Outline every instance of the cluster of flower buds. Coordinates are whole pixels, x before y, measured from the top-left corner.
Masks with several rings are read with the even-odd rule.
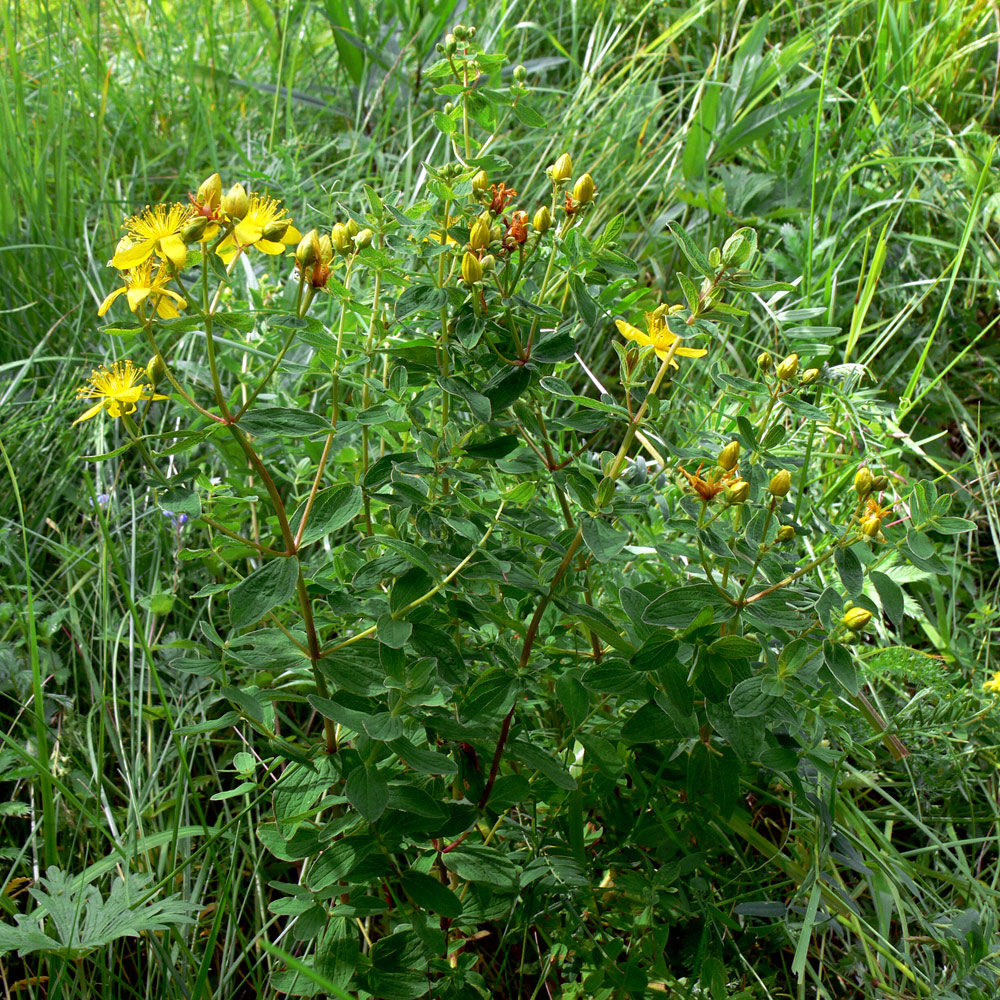
[[[452,31],[446,34],[444,42],[437,44],[436,51],[447,58],[453,57],[460,47],[464,47],[475,38],[476,27],[458,24],[453,27]]]
[[[300,239],[294,254],[296,265],[304,280],[314,289],[325,288],[331,274],[335,255],[339,253],[342,257],[349,258],[371,243],[375,235],[371,229],[359,229],[356,222],[350,220],[346,223],[335,223],[329,234],[320,234],[315,228]]]
[[[823,373],[819,368],[813,367],[800,371],[800,356],[796,353],[790,354],[776,365],[770,353],[766,351],[760,354],[757,359],[757,367],[762,374],[767,375],[773,370],[775,376],[780,383],[790,383],[797,380],[798,384],[803,387],[811,385],[818,381]]]
[[[884,475],[874,475],[867,466],[862,466],[856,472],[853,483],[854,490],[858,497],[859,507],[863,504],[859,518],[861,530],[866,539],[874,541],[886,541],[881,532],[884,517],[890,513],[891,504],[885,508],[880,505],[877,496],[889,488],[888,478]]]

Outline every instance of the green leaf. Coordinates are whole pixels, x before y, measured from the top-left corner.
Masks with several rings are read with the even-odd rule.
[[[249,410],[240,420],[238,426],[247,433],[260,438],[283,437],[309,437],[320,434],[329,434],[332,429],[328,419],[307,410],[270,406],[260,406]]]
[[[436,775],[451,775],[456,773],[458,769],[452,758],[440,753],[416,746],[404,737],[390,741],[387,745],[404,763],[417,772]]]
[[[474,722],[492,722],[505,716],[513,704],[517,689],[516,684],[506,669],[498,667],[488,670],[479,677],[471,687],[462,701],[459,710],[460,717],[463,721]]]
[[[853,654],[845,647],[827,640],[824,644],[823,649],[825,664],[836,679],[853,695],[857,695],[859,691],[859,683]]]
[[[513,111],[519,122],[529,128],[542,128],[546,126],[547,122],[540,114],[521,100],[513,105]]]
[[[667,224],[670,231],[679,245],[685,256],[698,273],[704,276],[711,276],[715,273],[707,258],[694,242],[685,230],[677,222],[671,222]]]
[[[446,135],[453,135],[457,129],[457,123],[448,115],[441,112],[435,112],[433,116],[434,124],[440,131]]]
[[[529,387],[531,377],[529,371],[523,366],[515,366],[502,373],[501,377],[493,379],[486,388],[484,394],[490,401],[493,414],[497,414],[501,410],[509,406]]]
[[[464,845],[452,851],[441,855],[441,859],[446,868],[470,882],[484,885],[502,891],[515,891],[518,885],[518,872],[512,863],[495,849],[489,847]]]
[[[447,294],[444,289],[428,284],[413,284],[406,288],[400,295],[396,302],[395,309],[395,314],[397,321],[419,311],[439,312],[442,307],[447,304]]]
[[[694,315],[698,312],[699,300],[699,296],[698,291],[692,280],[686,275],[681,272],[676,272],[675,275],[685,297],[688,307]]]
[[[673,638],[671,633],[659,632],[649,636],[631,658],[631,664],[634,670],[647,671],[654,671],[662,669],[668,664],[674,662],[680,645],[679,641]]]
[[[373,822],[381,816],[387,806],[389,798],[388,786],[385,779],[375,767],[363,765],[356,768],[349,774],[345,783],[345,793],[348,800],[367,821]]]
[[[363,495],[360,487],[352,484],[345,484],[321,491],[316,495],[306,527],[301,540],[301,545],[307,545],[348,524],[360,512],[363,501]],[[303,501],[294,512],[289,522],[293,533],[297,533],[307,501]]]
[[[162,510],[171,514],[185,514],[192,518],[200,515],[202,509],[199,495],[191,489],[179,488],[170,488],[157,496],[157,506]]]
[[[711,609],[714,621],[719,622],[729,620],[737,614],[737,608],[728,602],[711,584],[701,583],[668,591],[652,601],[645,611],[643,621],[648,624],[673,628],[688,628],[704,609]]]
[[[585,516],[582,522],[582,532],[584,541],[599,563],[606,563],[619,553],[627,542],[630,534],[626,531],[620,531],[612,526],[607,520],[599,517]]]
[[[757,758],[764,746],[765,723],[761,716],[736,715],[728,702],[706,702],[705,708],[707,717],[714,730],[725,739],[739,757],[744,761],[751,761]]]
[[[274,608],[291,599],[296,591],[299,568],[298,560],[294,557],[278,557],[270,560],[231,589],[229,593],[231,624],[238,629],[257,621]]]
[[[939,518],[930,525],[934,530],[948,534],[953,534],[976,530],[977,526],[975,522],[959,517],[948,516]]]
[[[879,597],[884,613],[898,630],[901,626],[905,608],[903,591],[897,583],[883,572],[872,570],[869,575]]]
[[[325,791],[329,789],[337,776],[336,771],[328,758],[320,758],[311,766],[295,763],[290,764],[282,774],[273,794],[273,803],[278,832],[285,839],[290,838],[308,816],[309,811]]]
[[[862,567],[858,557],[851,548],[837,548],[834,553],[834,561],[843,585],[850,596],[855,597],[861,594],[863,589],[864,579]]]
[[[468,445],[463,450],[468,457],[490,460],[496,460],[504,457],[519,446],[519,439],[513,435],[504,435],[484,442]]]
[[[438,880],[427,874],[410,869],[403,873],[400,880],[404,889],[418,907],[422,909],[428,909],[450,919],[461,915],[464,906],[458,896]]]
[[[729,705],[734,715],[743,718],[749,718],[761,716],[767,713],[777,700],[775,696],[762,692],[761,676],[753,676],[738,683],[729,696]]]
[[[378,617],[376,634],[379,642],[394,649],[401,649],[408,640],[412,631],[412,623],[395,619],[387,613]]]
[[[666,713],[654,702],[648,702],[629,717],[622,728],[622,739],[631,743],[649,743],[663,740],[676,741],[678,737],[677,728]]]
[[[709,647],[710,652],[729,660],[736,660],[759,657],[761,653],[760,643],[742,636],[732,635],[722,637],[712,643]]]

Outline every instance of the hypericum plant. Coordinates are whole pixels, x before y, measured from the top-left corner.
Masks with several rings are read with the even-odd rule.
[[[545,189],[524,193],[496,138],[507,115],[537,126],[518,68],[509,92],[496,88],[504,58],[479,50],[472,29],[455,27],[431,76],[450,103],[436,120],[453,142],[455,162],[428,168],[421,201],[367,187],[364,212],[344,207],[341,222],[300,232],[274,198],[210,176],[186,205],[158,206],[133,216],[112,260],[124,283],[103,302],[102,313],[124,294],[143,355],[98,369],[79,395],[98,400],[79,420],[107,411],[145,462],[158,503],[202,534],[181,557],[205,565],[201,653],[187,668],[214,679],[231,708],[214,723],[239,727],[246,745],[232,759],[238,794],[274,777],[274,821],[257,832],[275,858],[272,910],[291,918],[296,967],[274,971],[274,989],[300,995],[353,986],[377,997],[500,995],[514,981],[581,983],[589,996],[616,996],[676,972],[657,930],[695,905],[681,874],[709,862],[694,846],[707,818],[753,837],[741,806],[741,781],[770,780],[796,788],[881,739],[896,758],[907,750],[864,692],[859,671],[877,620],[900,630],[906,606],[897,573],[908,562],[933,573],[938,560],[926,532],[967,530],[928,483],[891,502],[889,475],[852,448],[879,420],[860,411],[851,373],[760,356],[755,380],[725,373],[717,360],[728,327],[744,322],[734,297],[790,289],[757,275],[757,234],[744,227],[706,256],[678,225],[672,231],[697,278],[677,274],[682,301],[671,305],[634,281],[635,264],[615,245],[628,220],[592,225],[598,189],[565,152],[548,167]],[[575,334],[617,326],[618,384],[578,355]],[[680,357],[704,365],[720,393],[709,410],[695,413],[679,392]],[[282,267],[266,289],[241,290],[236,278],[270,262]],[[816,907],[846,913],[844,898],[819,880]]]

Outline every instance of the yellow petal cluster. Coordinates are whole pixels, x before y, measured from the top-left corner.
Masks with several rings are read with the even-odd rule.
[[[627,339],[637,343],[641,346],[652,346],[657,356],[662,360],[666,359],[668,353],[675,342],[682,339],[668,329],[665,319],[655,313],[646,313],[645,318],[647,329],[645,333],[622,320],[615,321],[619,332]],[[676,357],[702,358],[708,353],[706,349],[697,349],[678,346],[673,352],[671,367],[679,368]]]
[[[74,424],[90,419],[106,408],[111,417],[121,417],[135,412],[139,400],[163,400],[170,397],[153,393],[153,387],[144,381],[147,376],[145,370],[136,367],[130,360],[114,362],[110,368],[101,366],[94,370],[88,382],[77,390],[77,398],[98,399],[96,403],[75,420]]]

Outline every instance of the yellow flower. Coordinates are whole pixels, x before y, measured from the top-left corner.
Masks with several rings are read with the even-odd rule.
[[[665,359],[672,345],[680,338],[668,329],[664,318],[654,313],[645,313],[647,332],[643,333],[635,327],[621,320],[616,321],[617,328],[624,337],[637,343],[641,346],[653,346],[655,353],[661,360]],[[699,358],[708,354],[707,350],[679,347],[674,352],[674,356],[671,360],[671,367],[678,368],[676,356]]]
[[[1000,671],[996,671],[993,676],[982,685],[983,690],[995,695],[1000,695]]]
[[[156,311],[161,318],[168,319],[176,318],[180,315],[171,299],[181,308],[185,308],[188,303],[179,294],[165,287],[171,277],[161,265],[155,277],[152,273],[153,261],[148,259],[137,266],[125,272],[123,278],[125,285],[114,290],[103,301],[98,311],[98,316],[103,316],[115,300],[122,294],[126,294],[129,306],[132,312],[137,312],[141,304],[151,297]]]
[[[158,205],[128,219],[123,226],[127,233],[126,237],[119,243],[112,261],[113,266],[122,270],[136,267],[151,257],[154,253],[162,259],[168,260],[174,268],[179,270],[186,262],[187,248],[181,234],[182,229],[192,216],[192,210],[188,207],[178,203],[171,206]]]
[[[146,377],[145,369],[135,367],[131,360],[114,362],[110,369],[102,365],[94,370],[87,384],[77,389],[77,397],[100,400],[74,421],[74,425],[95,416],[103,409],[107,409],[111,417],[119,417],[135,412],[138,400],[164,400],[170,397],[153,393],[153,387],[140,381]]]
[[[254,193],[249,195],[249,204],[245,215],[237,223],[233,231],[219,246],[217,252],[227,263],[242,248],[253,247],[269,255],[278,255],[283,253],[286,245],[297,245],[303,236],[293,225],[278,201],[272,198]]]

